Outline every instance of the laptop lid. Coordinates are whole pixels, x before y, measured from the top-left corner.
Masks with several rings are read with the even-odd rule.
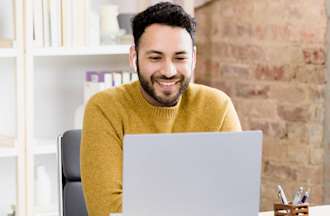
[[[258,131],[246,131],[244,132],[225,132],[185,133],[130,135],[125,135],[124,140],[123,183],[123,216],[188,216],[217,215],[226,216],[257,215],[259,210],[262,140],[262,133]]]

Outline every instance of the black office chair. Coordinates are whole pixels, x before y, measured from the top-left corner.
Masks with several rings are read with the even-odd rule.
[[[80,152],[81,130],[70,130],[65,132],[62,136],[59,136],[58,143],[58,158],[60,189],[59,193],[60,201],[59,207],[61,216],[88,216],[82,189],[80,170]]]

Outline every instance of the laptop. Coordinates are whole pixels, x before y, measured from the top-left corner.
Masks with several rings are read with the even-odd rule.
[[[262,143],[262,133],[258,131],[246,131],[242,132],[214,132],[192,133],[153,134],[131,135],[125,135],[124,140],[123,177],[123,216],[239,216],[244,215],[257,216],[259,211]]]

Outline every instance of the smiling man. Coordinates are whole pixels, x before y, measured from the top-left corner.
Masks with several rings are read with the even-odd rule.
[[[106,216],[110,213],[122,212],[122,153],[123,138],[125,134],[154,133],[194,132],[217,131],[237,131],[241,130],[240,122],[230,98],[219,90],[201,85],[190,83],[196,62],[195,31],[196,23],[180,6],[167,2],[154,5],[136,15],[132,22],[134,41],[135,45],[130,48],[130,64],[138,74],[139,81],[106,90],[95,95],[88,103],[85,111],[81,151],[81,172],[84,194],[89,216]]]

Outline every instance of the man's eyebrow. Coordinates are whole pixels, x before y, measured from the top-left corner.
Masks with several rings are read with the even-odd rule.
[[[147,54],[157,54],[161,55],[164,54],[160,51],[154,50],[150,50],[145,53]]]
[[[147,56],[149,54],[156,54],[163,55],[163,52],[156,50],[150,50],[146,52]],[[179,51],[175,52],[175,55],[183,55],[188,54],[188,52],[183,50],[184,51]]]
[[[185,51],[179,51],[174,53],[176,54],[174,55],[184,55],[189,53]]]

